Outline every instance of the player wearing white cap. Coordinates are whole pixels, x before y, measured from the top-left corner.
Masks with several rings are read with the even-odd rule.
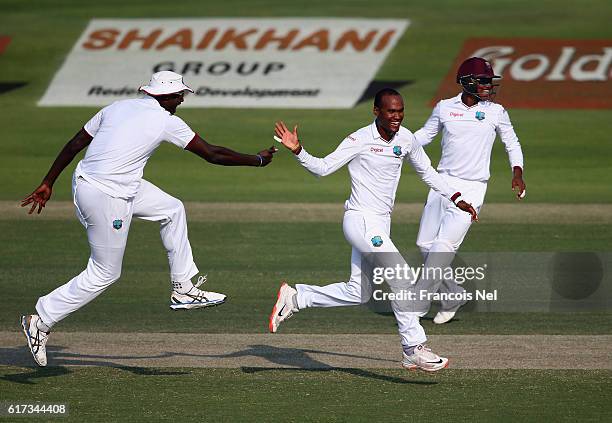
[[[334,152],[323,158],[314,157],[305,150],[298,139],[297,126],[290,132],[282,121],[276,124],[275,133],[285,146],[294,153],[299,163],[316,176],[330,175],[347,163],[351,181],[351,194],[345,205],[343,228],[346,240],[352,245],[351,274],[349,281],[320,286],[297,284],[295,289],[283,282],[269,320],[269,331],[276,332],[280,323],[299,310],[311,307],[328,307],[358,305],[368,301],[372,294],[362,277],[362,259],[371,253],[386,253],[394,256],[395,264],[403,267],[405,263],[399,254],[390,237],[390,219],[404,159],[410,161],[423,181],[439,193],[450,206],[463,210],[468,217],[478,218],[472,206],[461,200],[461,194],[452,189],[431,166],[431,162],[410,131],[400,125],[404,116],[404,104],[401,95],[393,89],[385,89],[377,93],[374,104],[375,121],[345,138]],[[402,366],[412,369],[417,368],[429,371],[436,371],[448,366],[448,359],[440,357],[424,346],[426,339],[425,332],[420,324],[418,314],[402,307],[401,303],[392,301],[392,307],[398,323],[403,350]]]
[[[37,301],[36,308],[38,314],[23,316],[21,320],[22,328],[35,361],[40,366],[47,365],[46,344],[51,327],[95,298],[119,278],[130,225],[133,217],[159,222],[162,241],[168,255],[171,278],[170,308],[175,309],[192,309],[222,304],[227,296],[215,292],[203,291],[198,288],[205,279],[201,276],[195,286],[191,280],[198,272],[188,238],[185,210],[182,202],[142,178],[145,165],[157,147],[165,140],[196,155],[213,164],[235,166],[266,166],[272,159],[275,147],[261,151],[255,155],[238,153],[224,147],[209,144],[198,135],[180,118],[175,115],[177,107],[182,103],[185,92],[194,92],[184,83],[181,75],[168,71],[152,74],[150,83],[139,88],[145,95],[141,98],[118,101],[102,109],[65,145],[38,188],[21,202],[23,207],[31,204],[30,215],[37,208],[39,214],[51,196],[53,185],[59,175],[81,150],[87,148],[85,156],[78,164],[73,176],[73,200],[78,218],[86,230],[91,252],[86,269],[68,282]]]
[[[464,61],[457,70],[456,82],[462,86],[462,92],[455,97],[440,101],[423,127],[414,133],[416,140],[425,147],[442,131],[442,154],[437,170],[448,183],[460,189],[465,199],[480,212],[486,192],[492,147],[497,134],[505,145],[513,175],[511,185],[519,200],[525,196],[525,184],[522,178],[523,170],[523,158],[522,149],[507,112],[501,105],[491,101],[495,94],[494,78],[501,78],[495,74],[489,62],[481,58],[473,57]],[[430,190],[420,223],[417,244],[424,256],[426,268],[445,268],[451,264],[455,254],[471,226],[471,220],[448,205],[446,200],[434,190]],[[441,301],[441,308],[434,318],[434,323],[443,324],[451,320],[464,301]],[[453,280],[430,281],[432,290],[439,288],[441,293],[450,293],[449,298],[460,298],[465,290]]]

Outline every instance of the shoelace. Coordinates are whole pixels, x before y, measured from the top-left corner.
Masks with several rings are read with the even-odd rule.
[[[196,293],[191,293],[191,291],[185,294],[186,295],[190,297],[195,301],[208,301],[207,297],[206,296],[207,292],[199,289],[199,287],[207,281],[207,275],[203,275],[198,277],[198,280],[192,289],[192,292],[195,288]]]
[[[203,284],[207,281],[207,275],[203,275],[198,277],[198,280],[194,286],[195,287],[197,288]]]
[[[36,336],[32,337],[33,339],[32,346],[34,350],[35,348],[35,352],[38,352],[38,349],[45,344],[47,339],[49,335],[49,333],[43,331],[36,328]]]

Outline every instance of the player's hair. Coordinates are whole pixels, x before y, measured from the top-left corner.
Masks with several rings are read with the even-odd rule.
[[[383,88],[376,93],[374,101],[374,106],[378,108],[382,107],[381,106],[383,97],[388,96],[386,95],[399,96],[401,97],[400,93],[394,89],[390,88]]]

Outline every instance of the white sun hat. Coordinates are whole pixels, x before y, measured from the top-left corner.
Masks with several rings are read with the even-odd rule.
[[[153,74],[148,85],[144,85],[139,88],[139,90],[153,96],[177,93],[183,91],[188,91],[192,93],[194,92],[191,88],[184,84],[182,75],[171,71],[161,71]]]

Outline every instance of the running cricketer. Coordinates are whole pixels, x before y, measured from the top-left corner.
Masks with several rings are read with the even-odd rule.
[[[224,147],[209,144],[197,134],[175,113],[186,92],[193,92],[184,82],[181,75],[167,70],[153,74],[149,84],[141,87],[143,98],[118,101],[102,109],[64,146],[39,187],[21,203],[23,207],[31,204],[30,215],[37,208],[39,214],[51,196],[53,185],[59,175],[81,150],[87,148],[85,156],[78,164],[73,176],[72,191],[76,214],[86,230],[91,252],[86,269],[65,284],[39,299],[36,305],[37,314],[22,316],[21,323],[28,345],[36,363],[41,367],[47,364],[46,345],[51,327],[94,299],[119,278],[132,217],[159,223],[162,241],[168,255],[171,278],[170,308],[175,309],[193,309],[221,304],[227,299],[225,295],[198,289],[205,278],[200,277],[196,285],[190,280],[198,273],[188,238],[186,216],[183,203],[142,178],[144,168],[149,158],[162,142],[166,141],[195,154],[213,164],[231,166],[266,166],[273,159],[274,147],[261,151],[256,155],[238,153]]]
[[[472,204],[479,213],[483,203],[487,187],[492,147],[497,134],[505,146],[512,171],[511,187],[520,201],[526,194],[523,178],[523,158],[522,149],[507,112],[504,107],[492,101],[496,86],[492,81],[501,77],[494,74],[491,64],[483,58],[473,57],[464,61],[457,70],[456,82],[462,86],[462,92],[453,98],[442,100],[435,106],[431,115],[422,128],[413,134],[421,146],[429,144],[442,130],[441,157],[437,170],[448,184],[460,189],[466,201]],[[470,228],[472,221],[454,207],[449,207],[445,198],[434,190],[430,190],[423,211],[416,243],[425,258],[425,268],[445,268],[451,264],[455,254]],[[434,318],[434,323],[442,324],[451,320],[465,301],[443,301],[439,311]],[[432,292],[451,293],[459,299],[465,290],[453,280],[430,281]]]
[[[429,159],[410,131],[401,126],[404,115],[404,103],[400,93],[391,89],[383,89],[376,94],[373,111],[376,118],[373,123],[358,130],[345,138],[334,152],[323,158],[314,157],[306,151],[299,140],[296,126],[293,131],[288,130],[283,122],[276,122],[275,133],[285,147],[292,151],[300,164],[315,176],[327,176],[347,164],[351,180],[351,194],[345,205],[343,228],[345,237],[352,247],[350,281],[321,286],[298,284],[293,288],[283,282],[269,320],[269,330],[274,333],[283,321],[299,310],[311,307],[329,307],[358,305],[368,301],[371,295],[364,292],[367,288],[362,286],[362,254],[381,253],[399,254],[390,237],[390,219],[404,159],[410,161],[423,181],[442,196],[450,207],[457,207],[469,218],[476,219],[477,215],[472,206],[462,200],[461,193],[451,188],[432,167]],[[392,307],[398,323],[403,350],[402,366],[411,369],[417,368],[431,372],[448,367],[448,359],[438,356],[425,346],[426,338],[418,313],[403,310],[398,303],[392,301]]]

